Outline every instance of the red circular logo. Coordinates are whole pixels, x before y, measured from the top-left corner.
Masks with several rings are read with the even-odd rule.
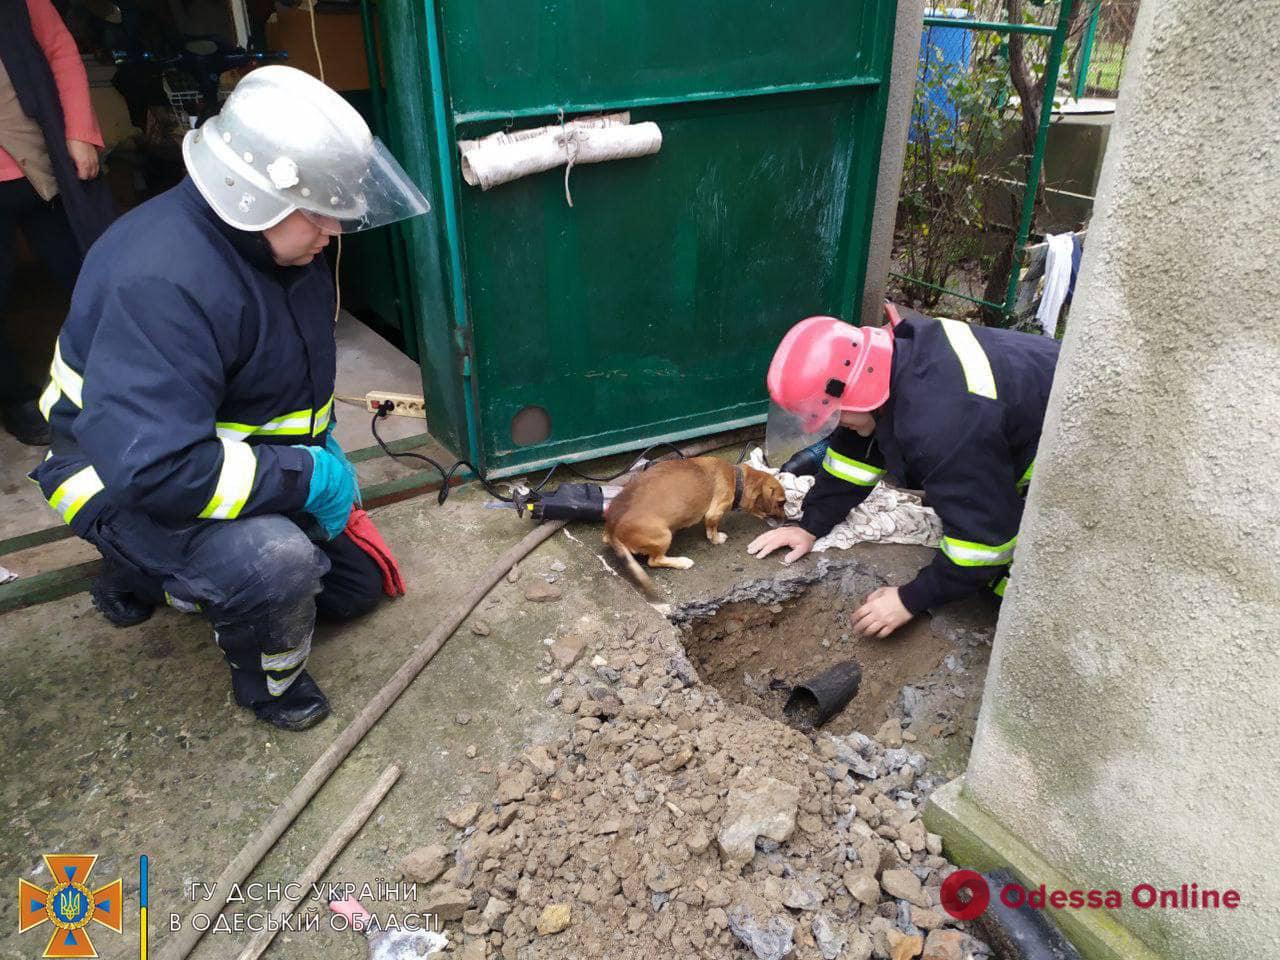
[[[950,875],[942,884],[940,892],[941,904],[948,914],[957,919],[965,921],[975,919],[984,913],[990,901],[990,889],[984,877],[973,870],[959,870]],[[967,893],[967,898],[961,895]]]

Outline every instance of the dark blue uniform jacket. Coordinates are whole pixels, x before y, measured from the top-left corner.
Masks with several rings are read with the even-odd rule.
[[[120,218],[89,250],[57,345],[49,384],[40,402],[54,434],[50,456],[31,474],[50,503],[81,534],[104,508],[136,509],[161,520],[226,519],[266,513],[295,513],[306,503],[312,467],[310,454],[292,446],[321,444],[332,414],[335,368],[335,293],[330,270],[322,257],[301,268],[276,267],[263,234],[234,230],[215,215],[189,179]]]
[[[869,494],[886,470],[907,486],[924,490],[927,503],[937,511],[945,531],[939,554],[912,582],[900,588],[900,598],[911,613],[918,613],[998,583],[1011,561],[1059,351],[1058,341],[1043,337],[943,320],[904,320],[896,329],[889,402],[877,413],[874,435],[866,439],[843,427],[833,434],[825,462],[804,502],[801,526],[816,536],[824,536]]]

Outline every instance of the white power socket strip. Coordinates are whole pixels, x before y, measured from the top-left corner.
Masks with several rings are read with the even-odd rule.
[[[394,408],[389,413],[393,415],[426,419],[424,397],[381,391],[369,391],[365,397],[366,407],[369,413],[377,412],[379,408],[384,402],[389,401],[394,404]]]

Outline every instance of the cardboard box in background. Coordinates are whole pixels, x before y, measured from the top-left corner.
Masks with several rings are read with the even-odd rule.
[[[326,84],[338,91],[369,90],[369,82],[361,19],[358,9],[348,13],[316,12],[316,33],[324,63]],[[312,38],[310,16],[307,10],[301,7],[278,8],[267,22],[267,41],[269,50],[285,50],[289,54],[288,64],[319,77]]]

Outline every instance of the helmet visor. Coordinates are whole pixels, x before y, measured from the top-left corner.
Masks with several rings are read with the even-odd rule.
[[[327,233],[353,233],[371,229],[428,212],[429,203],[382,141],[374,137],[370,151],[356,164],[345,166],[307,192],[311,195],[299,202],[296,193],[292,195],[300,210]]]
[[[776,403],[771,403],[766,423],[765,444],[765,455],[768,466],[779,467],[797,453],[831,434],[838,426],[840,414],[839,406],[833,403],[823,406],[820,401],[805,413],[797,413],[786,410]]]

